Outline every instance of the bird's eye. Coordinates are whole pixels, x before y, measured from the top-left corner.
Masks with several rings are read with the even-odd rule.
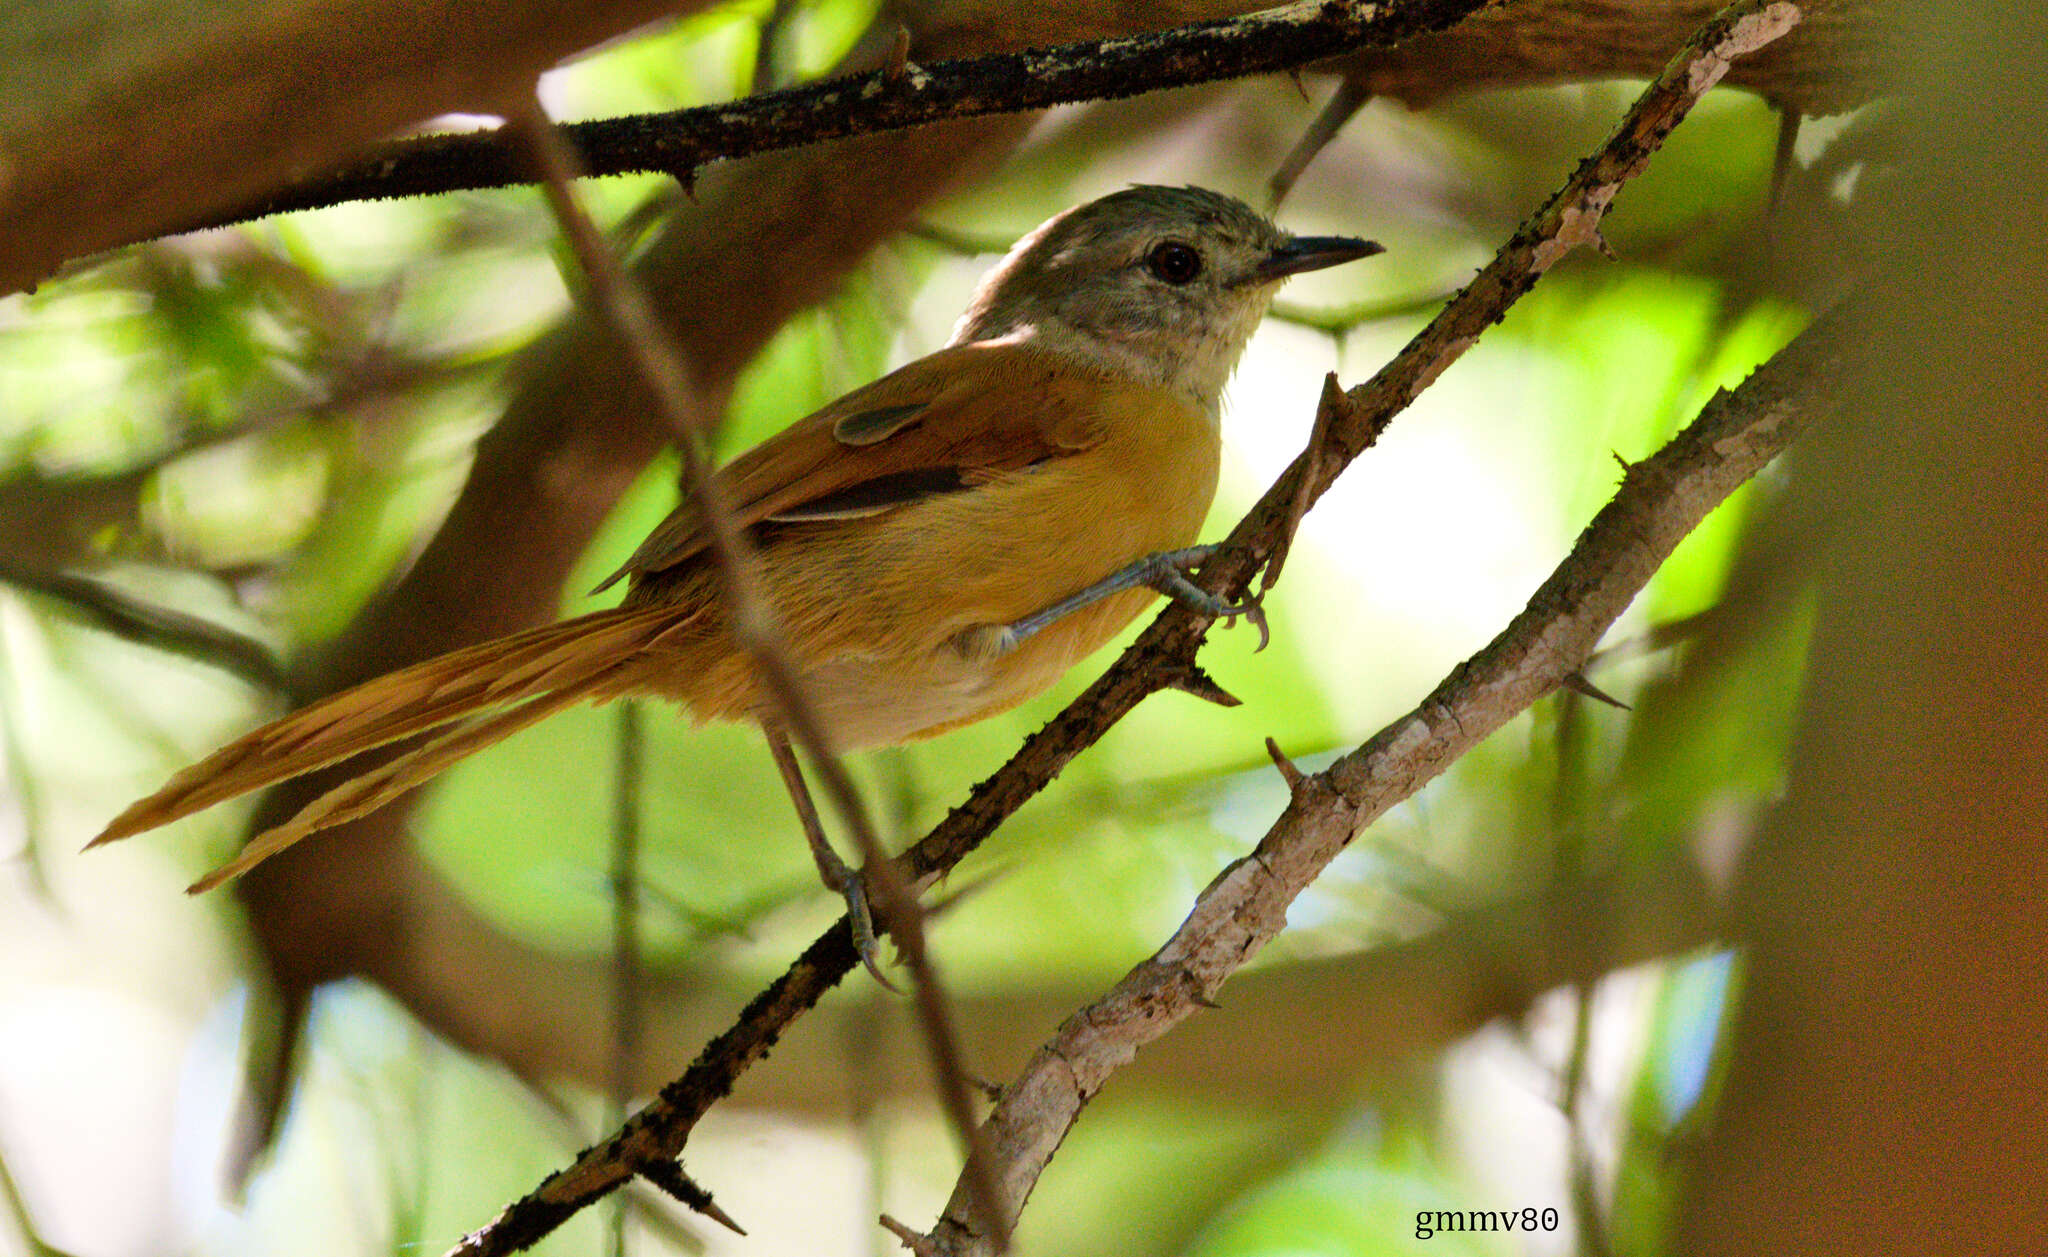
[[[1201,254],[1192,246],[1176,241],[1167,241],[1155,246],[1147,257],[1147,268],[1160,280],[1176,286],[1188,283],[1198,276],[1202,268]]]

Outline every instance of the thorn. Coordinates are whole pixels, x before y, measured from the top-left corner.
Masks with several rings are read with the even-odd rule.
[[[1625,475],[1633,471],[1633,464],[1618,452],[1610,450],[1610,455]]]
[[[906,1249],[920,1257],[937,1257],[938,1247],[931,1238],[898,1221],[887,1214],[881,1214],[878,1219],[881,1226],[892,1233]]]
[[[1576,670],[1561,678],[1560,685],[1565,689],[1624,711],[1633,710],[1629,705],[1613,697],[1597,687]]]
[[[1190,995],[1191,1001],[1199,1007],[1209,1010],[1220,1011],[1224,1007],[1205,994],[1198,991]]]
[[[1298,790],[1305,779],[1305,775],[1279,747],[1275,739],[1269,736],[1265,739],[1265,747],[1276,768],[1285,781],[1291,793]]]
[[[697,203],[696,193],[697,173],[698,167],[696,163],[691,162],[670,166],[669,172],[683,194],[693,205]]]
[[[909,53],[912,37],[908,26],[898,23],[892,43],[880,73],[883,81],[890,84],[901,83],[907,77],[909,66]]]
[[[1226,708],[1241,706],[1241,701],[1218,684],[1198,665],[1190,663],[1184,668],[1176,672],[1168,683],[1168,687],[1184,692]]]
[[[1610,261],[1618,261],[1618,254],[1604,235],[1602,230],[1596,225],[1591,232],[1591,243],[1599,254],[1604,258]]]
[[[1003,1085],[967,1074],[966,1080],[982,1093],[984,1098],[991,1103],[999,1101],[1003,1092]]]
[[[1289,68],[1288,74],[1291,81],[1304,103],[1310,102],[1311,98],[1306,87],[1304,77],[1299,67]]]
[[[709,1218],[739,1235],[744,1236],[748,1233],[712,1200],[710,1193],[690,1179],[682,1170],[679,1163],[671,1160],[652,1160],[634,1167],[640,1176],[666,1194],[691,1210]]]
[[[1307,446],[1303,454],[1304,465],[1280,532],[1278,543],[1261,576],[1260,596],[1273,589],[1288,556],[1300,524],[1311,504],[1311,495],[1315,485],[1321,478],[1329,435],[1335,414],[1350,401],[1340,385],[1336,372],[1326,374]]]
[[[741,1236],[748,1234],[731,1216],[709,1199],[708,1194],[699,1210],[703,1215]]]

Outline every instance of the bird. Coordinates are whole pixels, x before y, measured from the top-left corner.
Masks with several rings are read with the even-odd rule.
[[[1217,488],[1222,390],[1281,283],[1290,276],[1380,253],[1381,245],[1354,237],[1290,235],[1245,202],[1205,188],[1136,185],[1061,212],[1021,238],[979,284],[946,345],[786,426],[714,473],[723,496],[753,549],[761,600],[779,627],[788,659],[834,750],[903,743],[984,719],[1036,696],[1164,593],[1225,617],[1251,610],[1204,593],[1185,576],[1210,551],[1194,544]],[[399,753],[349,777],[191,885],[195,893],[223,883],[309,835],[370,812],[487,746],[574,704],[650,695],[674,701],[699,720],[756,721],[775,738],[772,703],[736,636],[700,508],[684,500],[599,588],[627,584],[620,605],[445,653],[322,699],[233,740],[114,817],[88,847],[139,834],[229,799],[396,743]],[[849,882],[812,838],[827,883],[852,894]]]

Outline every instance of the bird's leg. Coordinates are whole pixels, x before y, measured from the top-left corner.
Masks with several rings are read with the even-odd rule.
[[[821,877],[827,888],[845,899],[854,943],[864,966],[879,983],[892,990],[896,989],[880,970],[878,960],[879,944],[873,928],[864,876],[839,858],[823,831],[821,820],[786,731],[774,722],[765,719],[760,723],[772,756],[783,779]]]
[[[1090,586],[1039,611],[1003,627],[1007,645],[1012,647],[1059,619],[1114,594],[1140,587],[1150,587],[1209,616],[1227,620],[1244,615],[1260,629],[1262,650],[1270,638],[1264,611],[1255,597],[1235,604],[1202,590],[1187,579],[1186,572],[1212,557],[1218,547],[1206,545],[1152,554],[1133,563]]]

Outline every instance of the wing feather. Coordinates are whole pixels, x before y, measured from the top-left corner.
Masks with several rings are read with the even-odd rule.
[[[1106,435],[1096,401],[1103,382],[1069,362],[1019,344],[972,344],[942,349],[838,400],[743,454],[717,473],[741,525],[866,517],[941,493],[969,490],[1003,474],[1090,449]],[[672,569],[701,553],[706,541],[694,502],[679,506],[598,590],[619,580]]]

